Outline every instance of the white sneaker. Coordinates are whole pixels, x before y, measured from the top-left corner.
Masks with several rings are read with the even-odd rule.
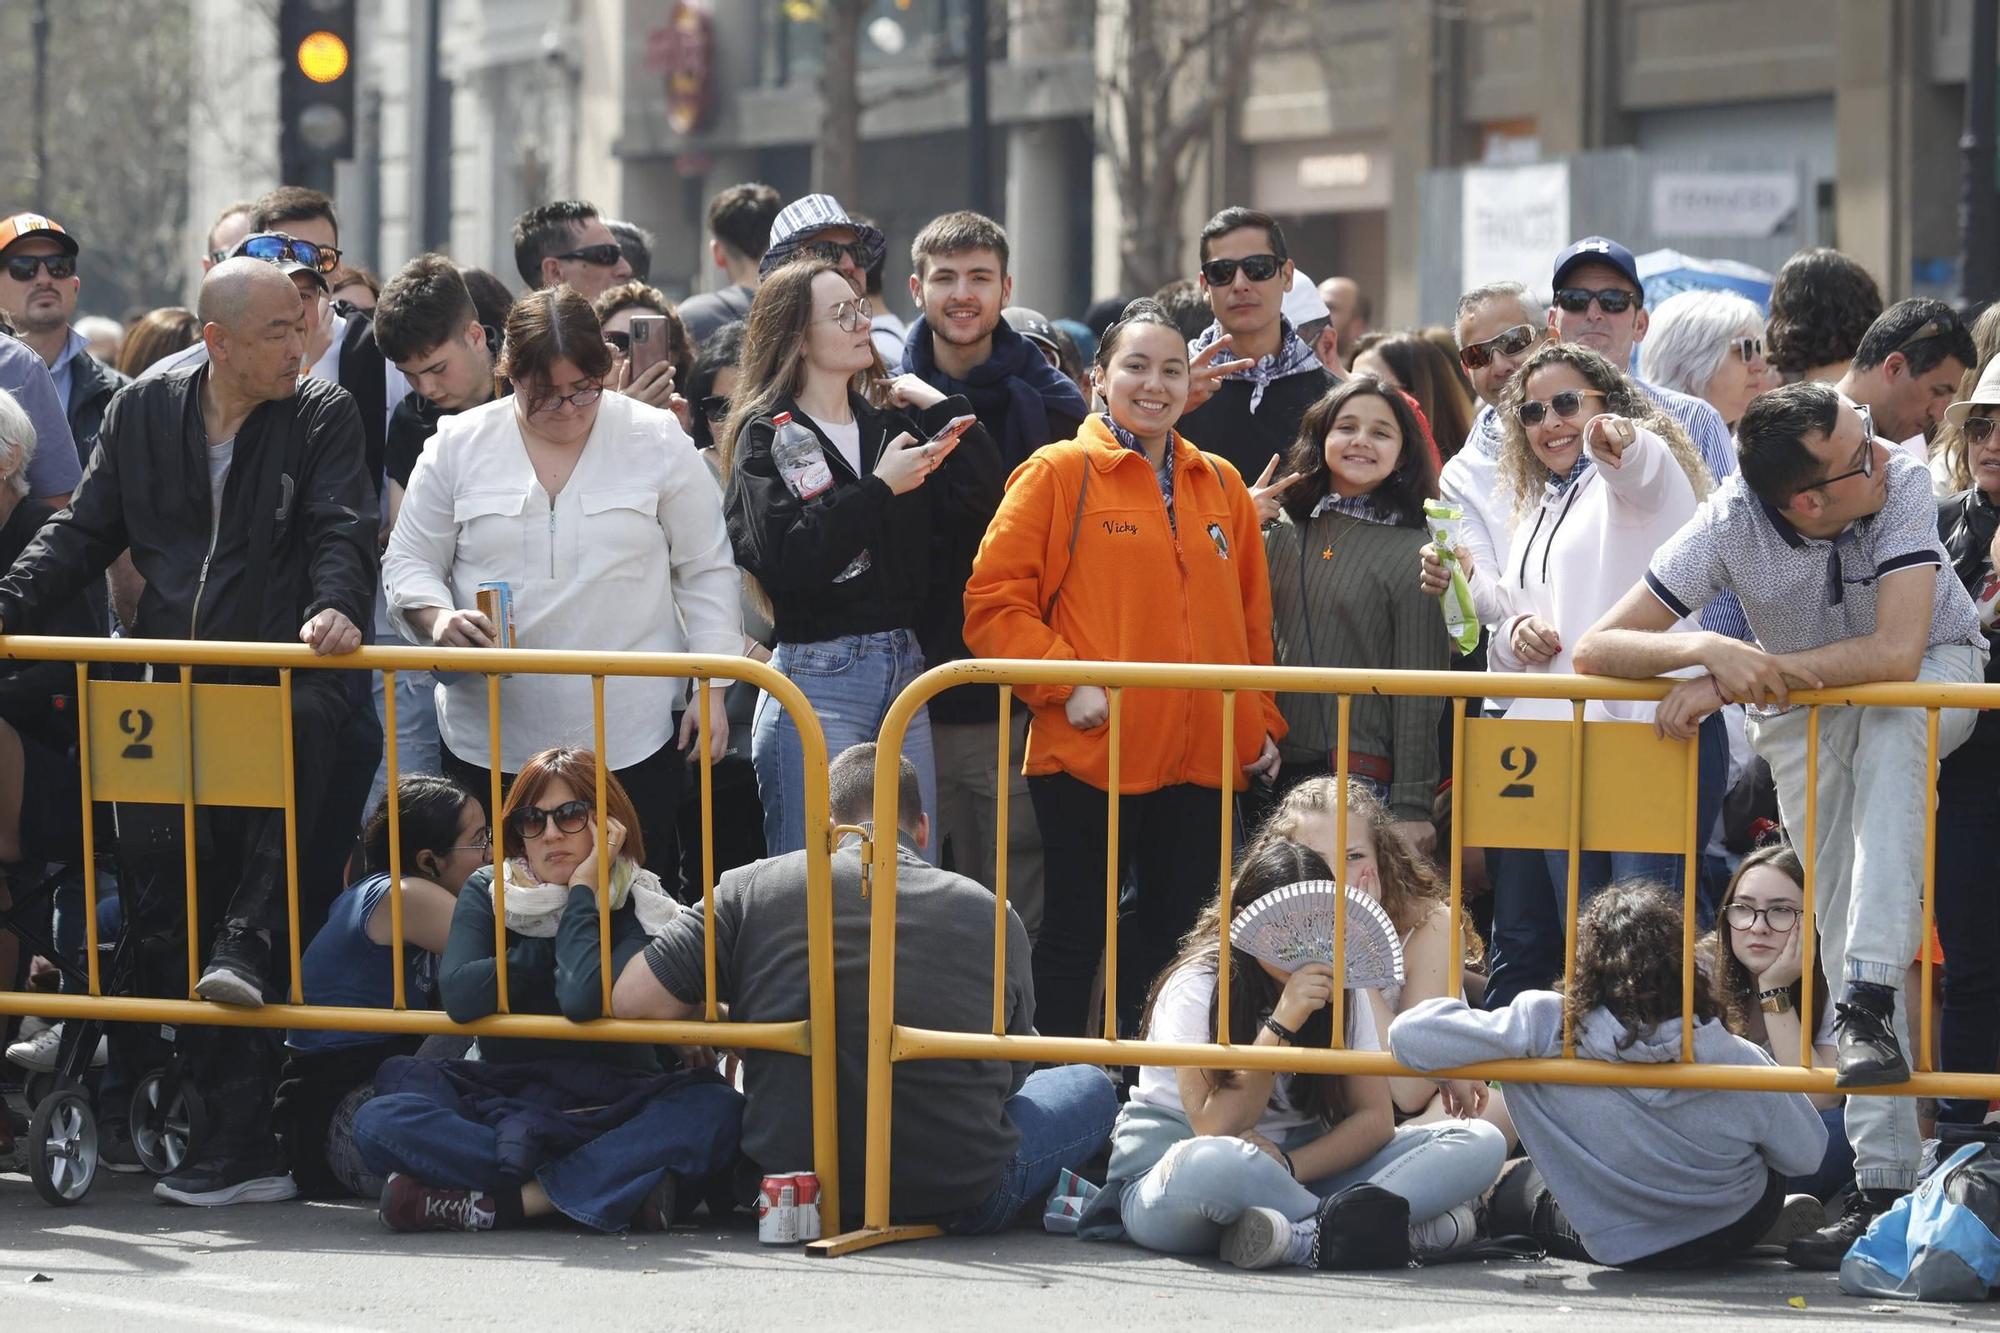
[[[1467,1202],[1424,1222],[1412,1224],[1409,1231],[1409,1240],[1412,1256],[1419,1259],[1441,1255],[1472,1245],[1478,1238],[1477,1216],[1473,1204]]]
[[[1277,1266],[1283,1259],[1292,1236],[1292,1224],[1283,1213],[1269,1207],[1251,1207],[1226,1229],[1221,1239],[1219,1256],[1227,1262],[1241,1269],[1258,1270]]]
[[[38,1019],[28,1019],[23,1022],[23,1033],[27,1032],[30,1021],[40,1026],[31,1034],[9,1045],[4,1053],[10,1062],[34,1072],[52,1072],[57,1065],[62,1035],[62,1023],[48,1023]],[[108,1061],[107,1041],[101,1035],[91,1061],[91,1068],[102,1068]]]

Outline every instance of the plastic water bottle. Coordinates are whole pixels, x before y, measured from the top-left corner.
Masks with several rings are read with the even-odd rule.
[[[794,420],[789,412],[780,412],[772,419],[775,430],[771,451],[774,463],[789,489],[803,502],[809,502],[831,489],[833,478],[816,433]],[[870,553],[864,549],[833,581],[837,583],[848,581],[869,569],[873,563]]]

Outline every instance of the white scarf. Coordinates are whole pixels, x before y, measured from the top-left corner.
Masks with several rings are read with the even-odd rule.
[[[521,935],[553,939],[570,892],[570,885],[536,881],[524,858],[506,860],[505,909],[507,929]],[[679,905],[664,891],[657,875],[622,857],[615,862],[610,897],[610,907],[616,911],[630,898],[641,926],[649,937],[660,936],[679,911]],[[488,883],[489,899],[496,895],[492,883]]]

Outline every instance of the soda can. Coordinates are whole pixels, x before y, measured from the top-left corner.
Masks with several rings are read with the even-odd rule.
[[[494,626],[497,646],[511,648],[516,647],[511,586],[507,581],[485,581],[478,585],[476,595],[477,608]]]
[[[793,1173],[781,1178],[793,1184],[796,1199],[798,1240],[811,1241],[822,1238],[819,1205],[819,1183],[815,1172],[806,1171]]]
[[[789,1177],[768,1175],[762,1179],[758,1204],[758,1233],[760,1242],[767,1244],[794,1244],[799,1238],[796,1190]]]

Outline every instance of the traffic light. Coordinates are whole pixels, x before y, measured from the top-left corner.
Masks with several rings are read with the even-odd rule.
[[[280,54],[282,65],[280,94],[281,172],[286,183],[310,184],[330,182],[332,162],[353,156],[356,113],[355,83],[356,0],[281,0],[279,19]]]

